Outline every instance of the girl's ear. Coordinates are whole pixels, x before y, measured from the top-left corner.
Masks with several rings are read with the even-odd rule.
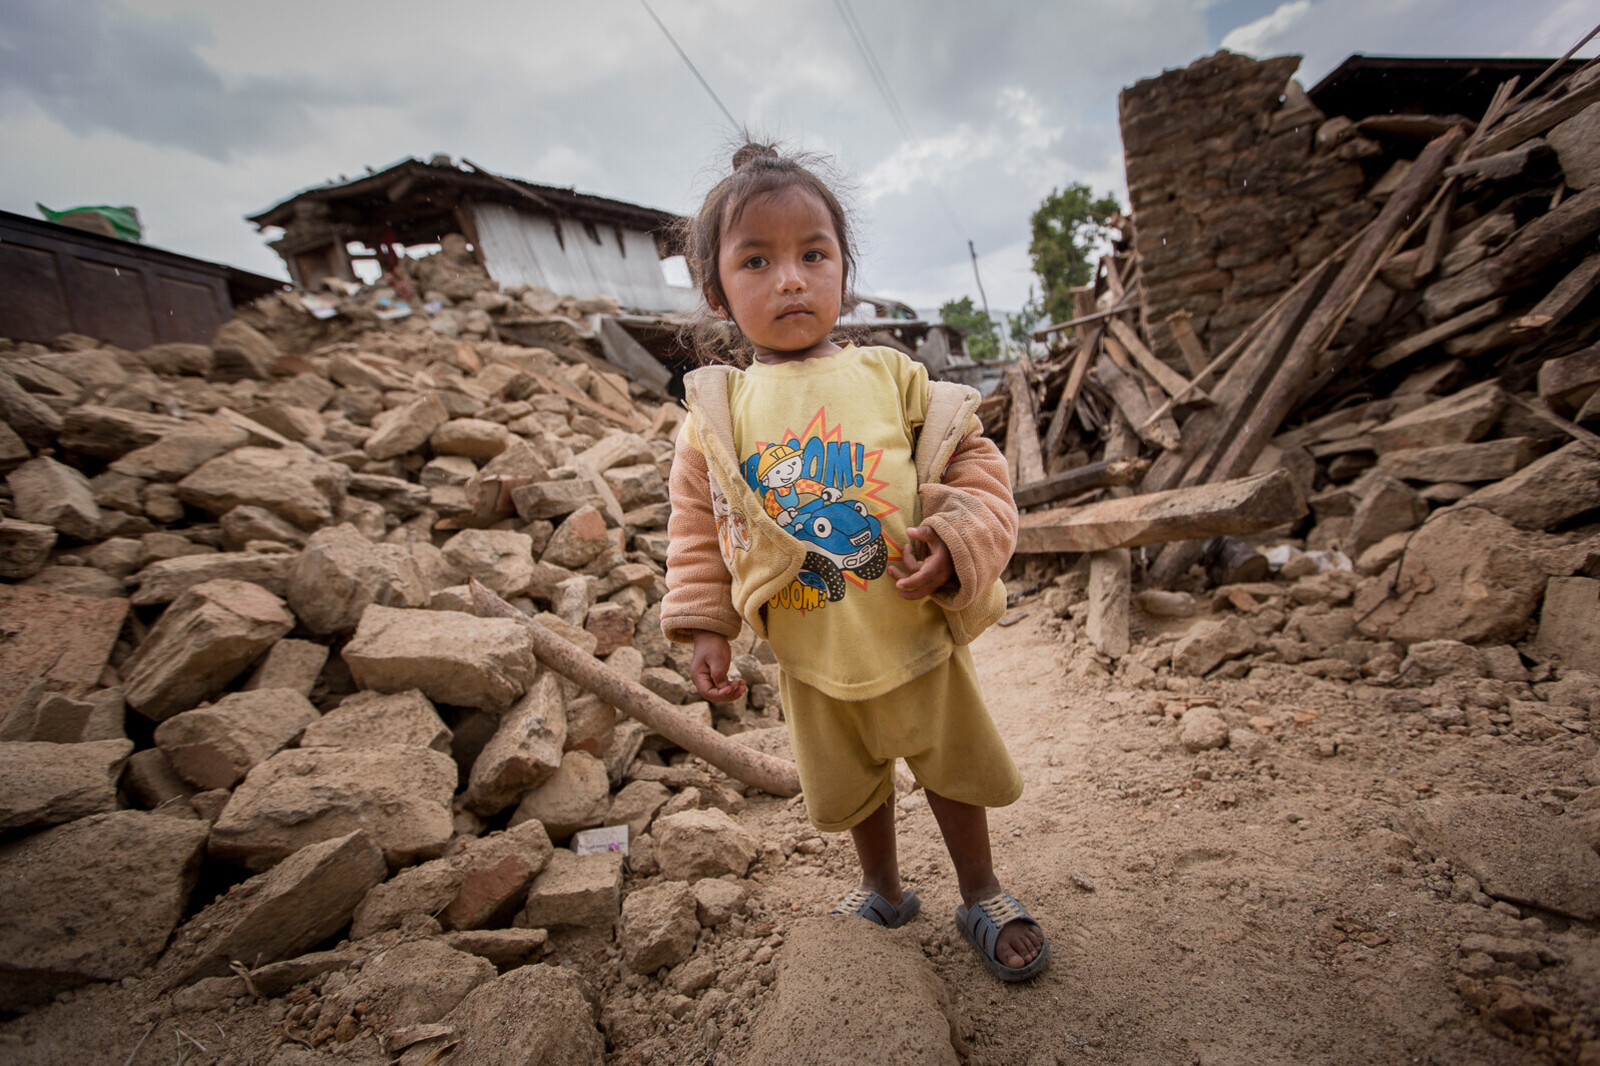
[[[708,287],[702,294],[709,308],[717,318],[725,321],[729,319],[729,313],[723,303]]]

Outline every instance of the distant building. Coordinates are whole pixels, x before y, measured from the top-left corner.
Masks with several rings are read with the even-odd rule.
[[[493,174],[464,161],[459,166],[444,155],[425,163],[411,157],[367,176],[305,190],[248,219],[260,230],[279,228],[283,235],[268,243],[283,259],[295,284],[313,288],[323,276],[355,281],[353,261],[366,258],[391,267],[404,247],[437,244],[448,234],[464,235],[489,275],[504,288],[522,284],[541,286],[566,295],[611,294],[625,308],[659,312],[684,310],[693,304],[693,291],[666,283],[660,259],[675,253],[671,241],[680,217],[668,212],[554,186],[541,185]]]

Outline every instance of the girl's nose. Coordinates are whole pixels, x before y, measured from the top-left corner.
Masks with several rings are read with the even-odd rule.
[[[780,292],[787,294],[799,292],[805,290],[805,280],[802,272],[793,265],[784,265],[779,274]]]

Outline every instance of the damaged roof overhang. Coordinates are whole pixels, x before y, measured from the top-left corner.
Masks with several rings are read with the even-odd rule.
[[[1357,53],[1348,58],[1307,92],[1315,105],[1329,116],[1340,115],[1356,120],[1376,115],[1393,114],[1482,115],[1500,82],[1518,75],[1524,87],[1550,67],[1550,59],[1497,57],[1486,58],[1369,56]],[[1556,74],[1565,76],[1583,66],[1588,60],[1569,59]]]
[[[314,212],[318,222],[330,224],[350,238],[374,242],[387,230],[403,245],[436,243],[443,235],[462,231],[456,209],[466,202],[503,202],[537,213],[555,214],[596,225],[618,225],[643,230],[656,237],[659,246],[669,241],[680,219],[669,212],[575,191],[570,188],[541,185],[448,164],[432,164],[410,158],[355,180],[311,188],[246,219],[257,226],[287,228]]]

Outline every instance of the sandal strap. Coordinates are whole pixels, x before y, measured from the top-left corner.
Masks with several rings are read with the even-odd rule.
[[[986,917],[994,924],[997,930],[1014,921],[1020,920],[1035,924],[1025,907],[1008,892],[1003,892],[997,895],[977,902],[974,907],[981,909]]]
[[[864,889],[859,888],[849,891],[829,913],[855,915],[885,926],[890,925],[897,916],[894,906],[878,893]]]

